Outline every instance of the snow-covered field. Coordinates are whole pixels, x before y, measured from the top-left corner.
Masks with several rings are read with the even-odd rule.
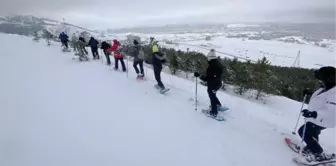
[[[306,68],[318,68],[317,64],[336,66],[336,61],[335,52],[331,52],[324,48],[314,46],[306,44],[301,44],[285,43],[277,41],[266,41],[248,40],[242,41],[242,39],[227,38],[223,37],[218,37],[209,42],[203,41],[188,42],[188,44],[199,45],[206,43],[210,43],[214,45],[219,47],[215,48],[217,51],[235,55],[244,58],[250,59],[255,61],[262,58],[264,55],[270,61],[272,65],[285,66],[293,66],[299,50],[300,52],[300,61],[299,66]],[[200,52],[206,53],[209,51],[204,49],[199,49]],[[184,50],[186,46],[183,46],[182,44],[181,50]],[[224,57],[224,54],[216,53],[220,56]],[[192,48],[188,46],[186,47]]]
[[[146,166],[150,165],[169,166],[184,166],[188,165],[197,166],[219,165],[232,166],[294,166],[290,159],[295,155],[283,142],[284,136],[300,139],[291,134],[301,103],[283,97],[275,96],[269,98],[267,104],[261,104],[222,92],[218,94],[220,101],[231,109],[227,112],[221,114],[227,119],[224,123],[213,120],[203,115],[199,110],[195,111],[193,102],[188,100],[194,97],[194,89],[195,83],[166,74],[162,74],[163,82],[172,89],[165,95],[160,94],[152,87],[155,83],[152,71],[146,68],[147,82],[137,82],[130,62],[128,77],[125,73],[113,71],[100,61],[78,62],[72,59],[74,53],[63,53],[58,42],[49,47],[43,41],[36,43],[30,38],[21,36],[0,34],[1,41],[0,58],[0,166],[90,166],[94,165],[105,166]],[[330,152],[335,152],[335,129],[328,129],[322,132],[320,140],[325,149]],[[205,87],[199,86],[198,92],[201,108],[208,107],[208,99]],[[17,45],[23,46],[18,50]]]
[[[143,40],[148,41],[151,35],[160,41],[161,46],[186,51],[188,47],[190,51],[198,51],[207,54],[211,48],[216,49],[218,56],[232,58],[237,57],[241,60],[245,61],[244,59],[255,61],[265,56],[270,61],[272,65],[293,67],[291,66],[306,68],[318,68],[321,66],[336,66],[336,58],[334,48],[336,44],[331,41],[326,42],[332,45],[331,49],[314,46],[308,43],[303,44],[285,43],[281,41],[271,40],[252,40],[233,38],[228,38],[223,34],[216,33],[211,40],[207,41],[205,37],[210,34],[205,33],[169,34],[148,34],[132,33],[132,35],[140,36]],[[124,40],[129,33],[127,34],[115,34],[110,37],[103,38]],[[173,44],[167,44],[165,41],[173,42]],[[300,55],[298,56],[300,50]]]

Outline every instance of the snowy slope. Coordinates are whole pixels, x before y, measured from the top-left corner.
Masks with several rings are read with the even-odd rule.
[[[200,40],[197,41],[181,42],[177,49],[186,50],[186,48],[190,48],[190,50],[198,51],[207,54],[210,48],[215,48],[217,51],[227,53],[238,57],[245,58],[256,61],[264,56],[270,61],[272,65],[285,66],[293,66],[299,50],[300,52],[300,61],[299,66],[305,68],[317,68],[317,64],[336,66],[335,52],[333,52],[327,49],[310,45],[311,44],[304,44],[284,43],[279,41],[247,40],[243,41],[242,39],[229,38],[223,37],[217,37],[210,41]],[[203,48],[200,45],[206,43],[210,43],[215,46]],[[218,52],[218,56],[232,58],[232,57],[219,53]],[[176,48],[174,45],[173,48]]]
[[[300,103],[281,97],[271,97],[267,105],[257,103],[221,92],[218,96],[223,103],[232,109],[223,115],[227,120],[226,122],[217,122],[202,115],[199,110],[195,112],[193,104],[189,99],[194,96],[194,83],[183,79],[163,74],[163,80],[171,90],[167,95],[161,95],[153,88],[154,82],[153,74],[150,69],[146,69],[148,80],[144,82],[137,82],[131,64],[129,75],[111,70],[99,61],[93,61],[81,63],[72,60],[72,53],[62,53],[59,44],[46,47],[44,42],[33,43],[31,38],[13,35],[0,34],[2,48],[0,52],[0,153],[0,165],[9,166],[72,166],[76,165],[87,166],[97,165],[102,166],[131,166],[135,165],[142,166],[154,165],[167,166],[191,165],[196,166],[218,165],[237,166],[295,166],[291,161],[293,154],[283,143],[283,137],[290,134],[295,122]],[[328,151],[334,151],[335,130],[329,129],[323,132],[321,136],[321,142]],[[199,85],[199,93],[200,107],[207,107],[208,101],[205,87]],[[24,53],[17,51],[13,43],[24,46]]]

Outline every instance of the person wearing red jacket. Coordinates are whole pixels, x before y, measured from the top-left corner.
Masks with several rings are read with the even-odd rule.
[[[125,73],[126,69],[124,61],[124,55],[121,54],[120,49],[121,44],[120,43],[118,40],[114,39],[113,42],[113,43],[112,47],[106,50],[108,52],[112,52],[114,53],[115,65],[115,70],[118,70],[118,61],[120,61],[122,66],[122,69]]]

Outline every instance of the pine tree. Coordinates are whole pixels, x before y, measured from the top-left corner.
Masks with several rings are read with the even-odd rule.
[[[228,66],[225,68],[227,68],[225,72],[226,72],[225,76],[224,81],[230,84],[234,84],[234,80],[236,76],[235,66],[237,65],[238,61],[238,60],[239,59],[235,58],[224,65]]]
[[[33,34],[33,40],[37,42],[39,41],[39,37],[37,32],[35,31]]]
[[[190,54],[181,52],[182,51],[178,51],[179,54],[178,54],[181,59],[181,70],[183,70],[185,72],[186,76],[187,79],[188,77],[188,75],[191,71],[192,73],[193,68],[193,64],[191,59]]]
[[[170,70],[173,75],[177,75],[176,74],[179,69],[179,63],[178,58],[176,54],[177,53],[169,55],[168,56],[168,65]]]
[[[262,59],[257,61],[257,62],[253,67],[252,71],[253,71],[252,83],[252,87],[257,90],[256,98],[257,100],[260,99],[261,96],[262,98],[263,92],[268,94],[272,92],[272,73],[270,69],[270,62],[265,58],[267,57],[263,57]]]
[[[251,80],[252,82],[252,74],[251,67],[251,63],[252,62],[248,61],[245,63],[237,63],[233,66],[235,73],[234,80],[234,84],[236,85],[234,90],[236,94],[242,95],[252,87]]]

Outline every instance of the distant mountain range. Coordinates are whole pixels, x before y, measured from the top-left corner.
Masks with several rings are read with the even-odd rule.
[[[28,35],[32,34],[33,32],[37,32],[46,29],[55,33],[59,33],[61,31],[66,31],[71,29],[68,27],[72,27],[71,30],[80,31],[96,32],[98,31],[94,31],[81,27],[71,24],[55,20],[45,18],[41,18],[29,15],[13,15],[15,16],[10,16],[0,17],[0,32],[13,34]]]
[[[179,25],[181,24],[152,27],[136,27],[132,28],[110,29],[105,30],[108,33],[131,33],[129,32],[138,33],[180,33],[216,33],[221,32],[225,33],[232,32],[241,32],[272,33],[285,34],[279,37],[294,36],[301,36],[307,38],[312,38],[316,40],[326,39],[330,39],[332,40],[336,39],[335,30],[335,23],[257,23],[255,24],[195,24],[191,25],[187,24]]]

